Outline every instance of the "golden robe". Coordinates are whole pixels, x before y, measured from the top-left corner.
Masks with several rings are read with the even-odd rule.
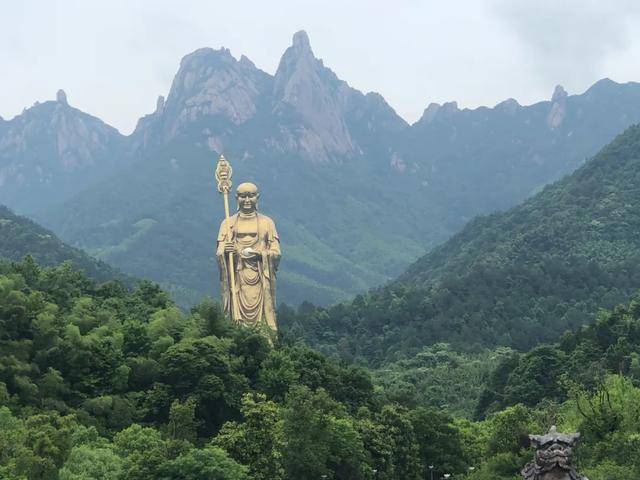
[[[256,212],[248,216],[239,212],[229,218],[229,227],[231,234],[231,240],[235,245],[236,249],[233,256],[234,266],[229,266],[229,254],[225,254],[224,250],[227,239],[227,219],[221,223],[217,241],[217,258],[220,270],[221,290],[225,312],[244,325],[260,327],[265,324],[273,331],[277,331],[276,312],[276,274],[281,255],[279,238],[273,220],[269,217]],[[230,292],[231,284],[229,272],[230,267],[235,269],[235,284],[237,311],[235,315],[231,315],[232,305]],[[260,252],[261,256],[255,257],[244,253],[245,249],[252,249]]]

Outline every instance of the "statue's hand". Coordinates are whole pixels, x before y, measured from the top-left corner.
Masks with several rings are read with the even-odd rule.
[[[224,252],[227,253],[234,253],[236,252],[236,248],[234,242],[227,241],[226,243],[225,241]]]
[[[243,249],[241,253],[244,258],[260,258],[262,257],[262,253],[260,251],[252,249],[253,248],[248,247],[248,248]]]

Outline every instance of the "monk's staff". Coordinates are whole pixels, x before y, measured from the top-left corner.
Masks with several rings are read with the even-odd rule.
[[[231,241],[231,235],[230,216],[228,199],[228,195],[232,186],[232,170],[231,166],[224,156],[220,155],[216,166],[215,175],[217,182],[217,189],[223,196],[226,222],[226,241]],[[229,287],[230,293],[230,307],[232,319],[238,321],[238,311],[235,276],[234,259],[233,252],[228,252],[229,264],[229,279],[230,283]]]

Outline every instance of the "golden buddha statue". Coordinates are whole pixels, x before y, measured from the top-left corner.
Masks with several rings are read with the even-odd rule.
[[[244,325],[260,328],[268,327],[272,333],[277,331],[275,304],[276,273],[281,255],[279,239],[273,219],[257,212],[257,204],[259,197],[257,186],[251,183],[243,183],[238,186],[236,193],[238,212],[224,220],[221,224],[217,240],[217,257],[220,270],[221,288],[225,312],[232,318]],[[234,275],[229,272],[233,267]],[[235,295],[230,292],[233,288]]]

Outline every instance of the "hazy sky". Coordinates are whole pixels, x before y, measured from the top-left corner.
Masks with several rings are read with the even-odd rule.
[[[461,107],[491,106],[511,96],[524,105],[549,98],[556,84],[561,84],[571,93],[581,93],[599,78],[608,77],[620,82],[640,80],[640,1],[544,0],[469,0],[465,1],[369,0],[176,1],[154,0],[3,0],[0,19],[0,115],[8,120],[36,101],[53,99],[58,88],[66,90],[70,104],[97,116],[125,133],[130,133],[139,117],[154,110],[157,94],[166,95],[182,56],[200,47],[229,47],[235,57],[244,54],[265,71],[274,73],[281,55],[290,44],[294,31],[306,29],[316,56],[352,86],[363,91],[378,91],[408,122],[416,121],[429,103],[456,100]]]

